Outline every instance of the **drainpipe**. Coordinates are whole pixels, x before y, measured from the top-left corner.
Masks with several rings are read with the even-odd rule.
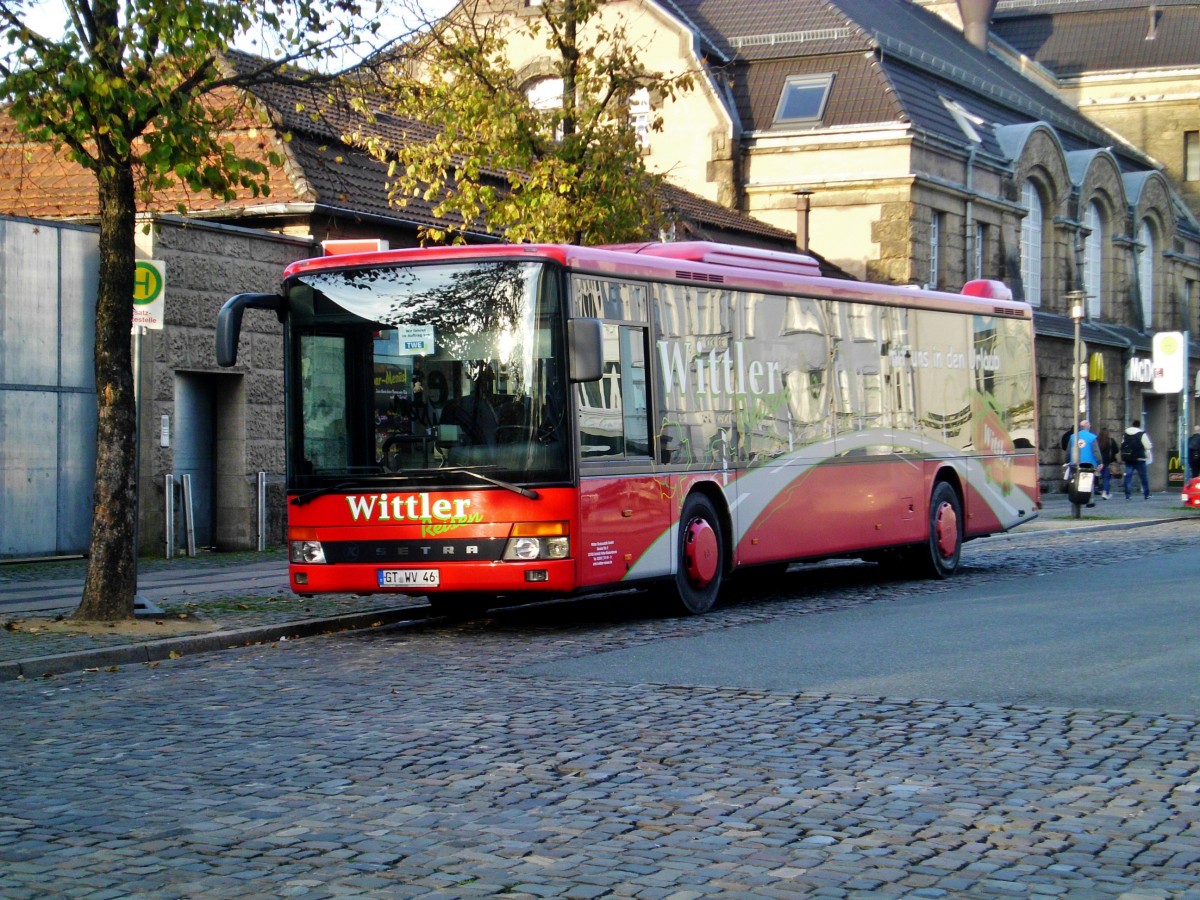
[[[973,172],[978,146],[975,142],[971,142],[967,157],[964,184],[966,195],[964,220],[965,224],[964,245],[966,249],[966,280],[983,277],[983,272],[973,272],[972,268],[977,254],[975,229],[974,224],[974,210],[973,199],[975,194],[973,184]]]
[[[795,242],[798,252],[807,253],[809,249],[809,229],[812,191],[801,190],[793,193],[797,200],[797,225]]]

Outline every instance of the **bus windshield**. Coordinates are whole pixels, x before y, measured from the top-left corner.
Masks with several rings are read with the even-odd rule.
[[[405,487],[498,484],[560,483],[569,481],[565,367],[560,365],[563,329],[558,270],[531,261],[475,261],[354,268],[304,273],[289,281],[289,489],[298,490],[336,489],[345,484],[403,482]]]

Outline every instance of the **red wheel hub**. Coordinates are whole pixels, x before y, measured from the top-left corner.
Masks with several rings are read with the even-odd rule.
[[[709,584],[716,574],[718,563],[718,549],[716,533],[707,521],[701,518],[691,520],[686,527],[683,548],[684,557],[683,563],[688,580],[693,587],[702,588]]]
[[[934,523],[936,546],[943,559],[951,559],[955,554],[958,544],[958,536],[957,515],[952,504],[947,502],[941,504],[937,510]]]

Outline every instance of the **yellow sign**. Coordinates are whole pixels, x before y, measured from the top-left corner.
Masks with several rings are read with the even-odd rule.
[[[133,298],[135,304],[142,305],[152,303],[161,295],[163,288],[163,274],[155,264],[145,261],[137,261],[135,268],[135,276]]]
[[[135,267],[133,295],[133,327],[161,330],[164,324],[166,266],[164,262],[151,260],[138,260]]]

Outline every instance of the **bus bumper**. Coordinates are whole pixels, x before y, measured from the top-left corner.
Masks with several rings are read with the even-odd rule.
[[[296,594],[345,593],[365,594],[388,593],[421,596],[440,593],[529,594],[569,594],[575,590],[575,560],[567,559],[524,562],[504,562],[441,564],[425,567],[370,564],[289,564],[289,585]]]

